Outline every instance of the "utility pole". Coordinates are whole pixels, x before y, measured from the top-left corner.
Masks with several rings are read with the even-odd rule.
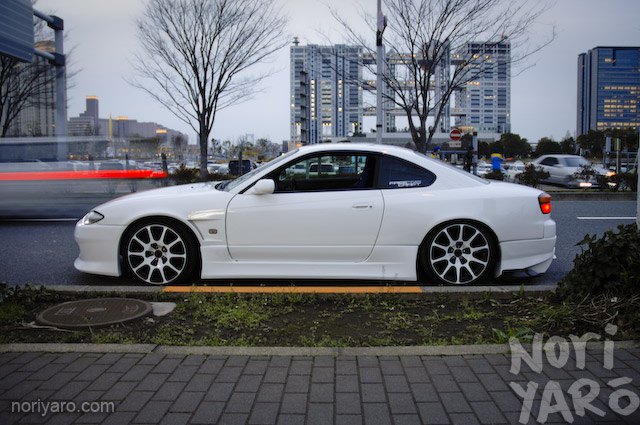
[[[474,131],[472,137],[473,156],[472,165],[472,171],[474,175],[477,175],[478,155],[478,135],[477,131]]]
[[[640,191],[640,176],[640,127],[638,127],[638,135],[639,133],[638,142],[638,150],[636,158],[636,171],[638,182],[636,193],[637,210],[636,215],[636,223],[638,232],[640,232],[640,197],[637,195]],[[629,166],[627,162],[627,172],[629,171],[628,168]]]
[[[383,72],[385,59],[384,58],[383,33],[386,27],[386,17],[382,14],[381,0],[377,0],[377,20],[376,43],[377,48],[376,61],[376,140],[376,144],[382,144],[383,122],[384,118],[383,111],[383,81],[382,74]]]
[[[35,49],[33,53],[48,60],[56,68],[55,89],[56,114],[55,131],[55,135],[58,139],[58,160],[67,160],[67,143],[63,139],[66,135],[66,122],[67,118],[66,107],[66,59],[64,53],[63,38],[64,20],[56,16],[51,16],[34,9],[33,15],[47,22],[48,27],[54,30],[55,44],[55,53],[46,52]]]

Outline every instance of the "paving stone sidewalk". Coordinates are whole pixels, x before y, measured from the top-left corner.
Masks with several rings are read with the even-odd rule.
[[[582,371],[571,358],[563,368],[556,368],[545,362],[542,373],[535,373],[525,364],[518,375],[510,374],[511,357],[504,354],[452,356],[231,356],[98,353],[0,353],[0,424],[154,424],[396,424],[517,424],[521,413],[522,401],[510,387],[510,382],[516,382],[525,389],[530,381],[539,384],[528,423],[536,423],[542,402],[543,387],[550,381],[559,383],[575,423],[640,424],[640,407],[628,416],[620,416],[609,406],[615,390],[622,388],[636,396],[640,395],[640,348],[616,349],[613,370],[604,369],[602,351],[587,351],[586,366]],[[592,404],[604,412],[604,418],[589,411],[582,417],[578,416],[567,391],[579,378],[589,378],[599,386],[599,394]],[[113,413],[43,413],[43,409],[31,413],[17,412],[16,400],[22,408],[37,409],[36,403],[72,401],[80,409],[84,402],[97,402],[84,407],[113,409]],[[614,390],[608,384],[611,379],[628,377],[633,381]],[[546,423],[566,423],[561,413],[548,415]],[[622,408],[629,405],[629,399],[623,397],[619,403]],[[558,402],[551,397],[548,404]]]

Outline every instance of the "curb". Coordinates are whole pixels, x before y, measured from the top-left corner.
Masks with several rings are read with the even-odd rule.
[[[370,347],[249,347],[227,346],[212,347],[206,346],[165,346],[149,344],[81,344],[59,343],[16,343],[12,344],[0,344],[0,353],[23,352],[72,353],[121,353],[181,355],[240,356],[436,356],[506,354],[510,352],[509,344],[461,345],[433,346],[392,346]],[[640,348],[640,341],[614,341],[615,349],[631,349]],[[589,342],[585,347],[590,350],[602,350],[605,346],[603,342]],[[530,343],[522,345],[530,350]]]
[[[78,285],[42,285],[45,289],[68,294],[114,293],[123,294],[146,294],[203,292],[248,294],[257,293],[319,293],[316,286],[208,286],[204,285],[182,286],[183,290],[175,291],[176,287],[138,286],[100,286]],[[413,287],[395,286],[351,286],[347,287],[341,286],[336,286],[336,291],[332,293],[326,293],[327,286],[323,286],[322,295],[376,293],[404,293],[417,295],[426,294],[481,294],[486,293],[505,294],[523,292],[531,294],[550,292],[556,290],[556,285],[501,285],[499,286],[468,286],[464,287],[452,286],[417,286]],[[402,288],[416,288],[415,291],[403,291]]]
[[[635,201],[638,195],[634,192],[580,192],[558,191],[547,191],[547,193],[551,195],[553,201]]]

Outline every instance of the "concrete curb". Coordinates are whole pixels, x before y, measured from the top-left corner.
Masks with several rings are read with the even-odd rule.
[[[13,344],[0,344],[0,353],[21,352],[74,353],[128,353],[147,354],[154,353],[168,355],[200,355],[223,356],[437,356],[503,354],[510,352],[509,344],[462,345],[434,346],[392,346],[370,347],[248,347],[226,346],[213,347],[205,346],[161,346],[150,344],[94,344],[36,343],[30,344],[17,343]],[[640,341],[615,341],[615,349],[629,349],[640,348]],[[601,350],[605,347],[603,342],[589,342],[586,348],[590,350]],[[531,344],[524,344],[525,348],[530,349]]]
[[[64,353],[70,352],[87,353],[150,353],[154,351],[157,346],[153,344],[102,344],[80,343],[13,343],[9,344],[0,344],[0,353],[15,352],[41,352]]]
[[[422,294],[439,293],[460,294],[472,293],[476,294],[489,293],[516,293],[523,291],[526,293],[542,293],[554,291],[557,287],[554,285],[501,285],[498,286],[422,286]],[[163,288],[155,286],[101,286],[79,285],[44,285],[46,289],[62,293],[77,294],[106,293],[133,294],[156,294],[163,293]],[[280,286],[273,286],[279,290],[273,293],[286,293],[286,287]],[[235,292],[242,288],[241,286],[232,286]],[[265,293],[270,293],[268,285],[265,289]],[[421,293],[418,292],[412,295],[420,295]]]
[[[635,201],[638,195],[634,192],[586,192],[578,191],[580,192],[560,191],[547,191],[551,196],[553,201]]]

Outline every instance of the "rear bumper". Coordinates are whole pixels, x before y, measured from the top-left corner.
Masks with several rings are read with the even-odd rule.
[[[504,242],[500,243],[501,257],[500,267],[497,271],[497,276],[507,272],[524,271],[532,275],[542,274],[548,269],[555,256],[555,251],[556,235],[541,239],[514,241]]]
[[[89,225],[84,225],[81,221],[75,226],[74,236],[79,248],[79,255],[74,263],[74,267],[79,271],[88,273],[111,276],[120,276],[119,257],[118,247],[121,235],[124,229],[124,226],[107,226],[97,223]]]

